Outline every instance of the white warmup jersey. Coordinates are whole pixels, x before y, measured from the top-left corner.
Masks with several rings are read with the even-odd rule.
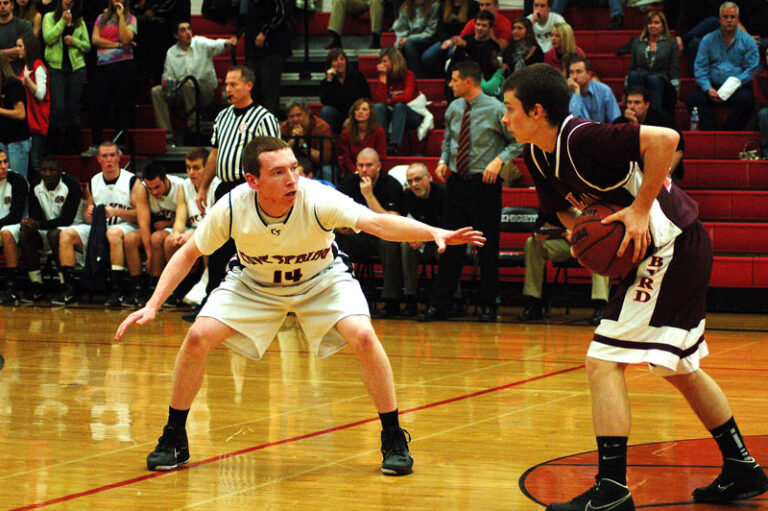
[[[61,215],[61,211],[69,193],[69,189],[62,178],[59,182],[55,189],[51,190],[47,189],[43,180],[33,188],[33,192],[39,203],[46,220],[51,220],[57,218]]]
[[[93,201],[94,205],[103,205],[123,209],[134,209],[131,200],[131,180],[134,176],[134,174],[121,168],[119,176],[115,183],[111,184],[106,184],[102,172],[93,177],[90,182],[90,191],[93,197]],[[128,222],[119,216],[115,216],[107,219],[107,225],[113,225]]]
[[[195,242],[202,253],[210,254],[226,242],[229,237],[231,219],[231,236],[235,241],[238,255],[248,277],[260,285],[270,287],[289,286],[307,281],[330,266],[335,258],[331,247],[334,239],[333,229],[340,227],[354,228],[360,215],[368,209],[356,203],[349,197],[329,187],[305,178],[300,178],[296,200],[293,208],[283,223],[265,225],[258,213],[256,203],[257,192],[249,188],[247,184],[240,185],[231,192],[232,211],[230,216],[230,199],[226,196],[222,197],[205,217],[195,233]]]
[[[183,179],[177,176],[167,175],[170,185],[169,192],[158,200],[148,192],[149,204],[151,214],[153,221],[161,220],[174,221],[177,202],[177,195],[179,187],[183,183]]]
[[[205,215],[198,207],[196,199],[198,192],[191,180],[187,178],[183,181],[182,185],[187,211],[187,227],[197,228]],[[207,191],[205,209],[208,210],[215,204],[215,192],[217,187],[221,182],[218,177],[214,177],[211,182]]]
[[[12,202],[13,185],[12,183],[13,179],[7,179],[0,180],[0,219],[6,216],[10,213]],[[14,172],[9,171],[8,175],[10,176]]]

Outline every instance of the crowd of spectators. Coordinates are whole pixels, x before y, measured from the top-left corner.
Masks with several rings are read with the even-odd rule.
[[[700,129],[745,130],[752,119],[762,134],[762,156],[768,159],[768,23],[765,2],[665,2],[664,11],[650,9],[640,33],[628,45],[629,60],[621,109],[613,90],[599,79],[564,15],[565,0],[527,0],[526,15],[510,21],[499,9],[498,0],[404,0],[394,11],[394,45],[381,49],[372,85],[340,48],[344,15],[370,11],[373,48],[380,48],[385,5],[381,0],[333,0],[329,28],[331,42],[318,92],[323,107],[316,116],[306,101],[294,101],[286,108],[287,120],[279,124],[280,76],[290,51],[295,18],[288,0],[251,1],[243,14],[246,66],[235,66],[226,74],[223,97],[231,104],[215,120],[212,152],[200,147],[186,155],[187,181],[172,177],[159,164],[150,163],[140,177],[121,167],[119,146],[103,139],[105,128],[134,128],[138,92],[148,84],[157,128],[165,130],[169,146],[180,140],[170,114],[175,107],[187,112],[185,129],[198,130],[219,85],[212,59],[237,45],[237,36],[215,39],[192,34],[188,0],[110,0],[97,7],[83,0],[0,0],[0,227],[5,266],[0,303],[9,304],[42,299],[38,252],[52,250],[61,283],[51,300],[65,305],[77,300],[74,266],[87,254],[91,222],[102,216],[113,279],[105,301],[112,306],[141,306],[168,259],[187,240],[206,207],[242,181],[241,150],[254,135],[281,135],[293,147],[305,175],[335,185],[358,201],[377,211],[410,216],[449,227],[470,224],[482,229],[489,241],[478,253],[480,321],[496,320],[501,169],[511,165],[520,148],[501,124],[500,86],[507,75],[539,61],[563,71],[572,91],[570,111],[575,116],[606,123],[626,122],[679,128],[674,116],[678,99],[700,114]],[[432,262],[439,268],[422,321],[447,318],[455,313],[454,300],[465,253],[452,248],[439,257],[428,244],[391,244],[352,233],[339,233],[339,244],[357,259],[379,256],[385,268],[384,315],[417,315],[415,273],[421,263]],[[447,104],[443,150],[435,174],[447,184],[431,183],[429,169],[419,162],[407,167],[402,184],[381,170],[384,158],[404,154],[409,131],[423,133],[432,123],[418,81],[425,78],[445,79]],[[95,156],[102,171],[81,192],[56,159],[45,155],[78,152],[81,141],[80,107],[86,76],[89,86],[87,110],[93,135],[83,156]],[[533,236],[526,245],[526,258],[536,261],[526,273],[526,294],[531,300],[520,320],[537,319],[542,313],[540,270],[544,260],[563,260],[562,240]],[[221,255],[212,255],[208,292],[219,283],[233,247],[223,247]],[[686,56],[697,85],[687,98],[681,97],[680,55]],[[625,17],[619,1],[597,3],[610,7],[611,29],[622,28]],[[670,172],[674,180],[683,179],[683,136]],[[592,289],[598,321],[607,286],[596,280]],[[19,261],[27,268],[32,287],[19,293]],[[718,109],[728,109],[726,124],[718,125]],[[147,278],[143,277],[141,252],[146,260]],[[178,304],[183,296],[176,294],[168,301]]]

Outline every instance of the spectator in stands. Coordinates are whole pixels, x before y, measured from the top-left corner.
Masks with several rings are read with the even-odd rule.
[[[544,56],[543,62],[552,66],[564,73],[564,66],[563,57],[569,54],[577,54],[585,56],[585,52],[576,44],[574,33],[572,27],[567,23],[556,23],[552,29],[552,47]]]
[[[384,214],[403,215],[403,188],[397,180],[385,173],[381,173],[381,164],[379,156],[373,148],[365,148],[357,156],[358,173],[346,175],[337,189],[352,198],[356,202],[365,206],[377,213]],[[336,239],[339,246],[354,261],[362,260],[372,255],[378,255],[381,259],[383,270],[383,287],[381,296],[385,303],[383,316],[388,317],[399,315],[402,274],[400,243],[381,239],[364,232],[355,233],[350,229],[336,229],[337,234]]]
[[[679,9],[677,13],[677,22],[673,24],[675,35],[679,48],[685,55],[692,69],[695,61],[699,46],[703,37],[707,34],[719,28],[718,9],[722,0],[679,0]]]
[[[674,117],[664,110],[653,106],[649,92],[641,86],[637,86],[626,91],[626,108],[622,116],[614,120],[613,124],[626,123],[665,127],[672,129],[678,132],[680,138],[670,166],[670,173],[676,181],[682,179],[684,174],[683,161],[685,146],[683,135],[677,124]]]
[[[419,91],[415,76],[407,67],[405,59],[401,53],[394,47],[388,47],[381,51],[379,64],[377,65],[378,79],[376,86],[373,90],[373,99],[378,120],[388,137],[388,154],[395,157],[399,152],[405,130],[417,128],[424,117],[407,105],[419,95]]]
[[[0,57],[0,148],[8,157],[12,170],[20,174],[27,180],[29,153],[31,145],[29,128],[27,123],[25,87],[13,72],[6,56],[3,53]]]
[[[137,19],[130,11],[124,0],[111,0],[107,9],[97,17],[91,37],[93,45],[97,48],[97,66],[93,73],[93,82],[89,83],[90,111],[92,134],[91,146],[81,156],[88,157],[95,155],[103,139],[103,130],[108,124],[110,106],[114,104],[115,121],[114,126],[119,130],[133,128],[138,92],[137,68],[133,52],[134,40],[137,29]]]
[[[225,92],[230,105],[219,113],[214,123],[211,141],[212,148],[206,163],[206,167],[198,187],[197,205],[202,211],[214,176],[220,180],[214,195],[217,201],[238,185],[245,182],[242,164],[242,155],[247,144],[256,136],[267,136],[280,137],[280,128],[276,117],[265,108],[255,103],[251,95],[254,78],[254,72],[246,66],[233,66],[228,70],[225,80]],[[205,293],[208,294],[219,285],[226,273],[229,260],[236,254],[234,241],[230,240],[209,256],[209,278]],[[194,321],[203,304],[200,305],[181,318],[186,321]]]
[[[512,34],[507,47],[502,53],[502,67],[507,75],[528,65],[544,61],[544,55],[536,40],[531,21],[524,17],[520,17],[512,21]]]
[[[79,209],[82,190],[77,179],[67,174],[63,174],[58,159],[52,155],[43,160],[41,168],[41,179],[28,196],[29,218],[22,218],[19,224],[13,225],[10,239],[3,233],[3,246],[7,271],[9,275],[6,281],[6,292],[0,301],[4,305],[14,304],[19,300],[18,273],[19,248],[31,283],[19,298],[26,303],[35,303],[45,298],[42,277],[40,270],[40,254],[53,250],[53,260],[57,260],[60,229],[71,225],[75,222]]]
[[[50,116],[50,99],[48,73],[45,65],[42,60],[39,38],[28,31],[17,41],[20,59],[24,61],[24,67],[20,75],[20,79],[25,87],[27,111],[27,122],[31,136],[31,146],[29,154],[28,179],[29,183],[37,183],[40,178],[40,170],[45,148]]]
[[[87,29],[81,12],[82,0],[57,0],[54,12],[47,13],[43,19],[43,38],[45,45],[45,59],[49,67],[50,79],[49,83],[51,108],[48,135],[48,150],[53,153],[76,153],[80,144],[80,103],[86,76],[85,55],[91,47]]]
[[[321,171],[316,173],[320,177],[325,180],[332,180],[332,172],[331,163],[333,155],[333,135],[329,125],[319,117],[312,114],[308,103],[303,100],[296,100],[288,108],[288,119],[281,124],[281,137],[289,143],[295,155],[303,155],[309,158],[314,168]]]
[[[504,71],[501,66],[498,59],[500,51],[500,46],[491,36],[494,23],[494,16],[489,10],[481,10],[476,16],[473,34],[460,39],[452,59],[451,69],[459,62],[466,60],[471,60],[479,64],[482,72],[481,89],[487,95],[495,97],[499,95],[501,85],[504,79]]]
[[[155,162],[150,162],[143,171],[143,190],[139,189],[138,193],[145,195],[143,199],[149,206],[150,217],[149,222],[151,255],[148,259],[147,271],[151,275],[159,275],[165,266],[164,247],[165,239],[171,234],[174,223],[177,206],[178,193],[183,180],[178,177],[166,174],[164,166]],[[148,294],[148,287],[144,281],[139,250],[146,235],[140,223],[139,229],[125,234],[124,241],[125,257],[130,281],[129,286],[130,292],[123,300],[123,306],[142,307],[146,302]]]
[[[592,79],[592,70],[590,61],[581,55],[572,55],[566,64],[567,82],[572,92],[569,109],[574,116],[597,122],[610,123],[621,115],[616,98],[610,87],[602,83]]]
[[[545,55],[552,47],[552,29],[555,24],[560,23],[565,23],[566,21],[560,14],[552,12],[551,5],[551,0],[534,0],[533,9],[533,13],[527,17],[532,23],[534,32],[538,43]]]
[[[539,320],[543,318],[543,311],[542,293],[546,261],[563,262],[572,258],[570,250],[570,243],[557,234],[548,234],[541,232],[536,232],[527,239],[524,245],[525,271],[523,295],[528,301],[526,308],[518,317],[519,321]],[[594,312],[588,321],[590,325],[597,326],[600,322],[609,296],[610,278],[593,273],[591,273],[592,281],[591,297],[594,307]],[[548,225],[542,222],[542,226]]]
[[[631,46],[631,58],[626,83],[628,89],[640,86],[646,88],[650,96],[652,107],[673,110],[675,101],[664,101],[665,97],[676,97],[680,82],[679,63],[679,48],[675,39],[671,38],[666,18],[663,12],[657,11],[649,11],[646,20],[646,24],[639,38],[632,39]]]
[[[478,292],[478,303],[481,307],[480,322],[496,322],[496,302],[498,291],[498,270],[499,234],[502,188],[498,177],[504,164],[521,153],[521,148],[501,121],[505,111],[503,105],[497,100],[482,93],[480,66],[472,61],[462,61],[452,73],[451,86],[457,99],[450,104],[445,115],[445,134],[440,161],[435,174],[442,179],[446,178],[450,167],[454,172],[447,178],[444,226],[459,225],[470,225],[482,231],[486,239],[485,245],[478,250],[481,276]],[[441,257],[438,276],[434,284],[431,304],[419,320],[430,321],[445,319],[450,315],[450,303],[457,288],[465,255],[465,249],[453,250],[449,247]]]
[[[205,215],[205,211],[215,203],[215,191],[220,179],[214,177],[209,187],[202,209],[198,206],[197,196],[206,161],[208,157],[208,150],[203,147],[198,147],[189,151],[185,156],[185,165],[187,176],[183,181],[178,191],[175,216],[172,232],[165,239],[163,254],[157,263],[154,258],[150,275],[150,286],[153,291],[159,279],[162,269],[175,252],[183,246],[193,236],[195,228],[199,225]],[[184,293],[195,283],[191,282],[186,285],[180,284],[174,292],[165,302],[172,306],[176,306],[182,303]],[[195,282],[200,276],[194,276]],[[156,271],[160,267],[160,272]]]
[[[14,15],[14,0],[0,0],[0,49],[7,57],[15,74],[19,73],[22,65],[18,58],[18,52],[16,42],[21,35],[26,32],[31,32],[33,29],[32,25],[26,20]]]
[[[17,270],[16,266],[17,260],[19,236],[16,227],[21,220],[25,209],[29,187],[23,176],[10,170],[9,158],[5,151],[0,150],[0,245],[2,245],[5,264],[3,290],[0,295],[0,304],[7,305],[15,304],[18,299],[16,292]]]
[[[475,0],[441,0],[438,12],[438,23],[436,36],[437,40],[422,54],[422,64],[428,76],[433,78],[442,77],[446,61],[449,55],[449,51],[455,46],[459,36],[464,27],[469,21],[474,19],[478,11],[479,7]]]
[[[282,71],[286,60],[292,54],[291,43],[294,34],[293,21],[293,2],[288,0],[261,0],[249,2],[247,23],[245,33],[245,62],[254,71],[255,77],[252,92],[253,100],[274,114],[278,114]]]
[[[142,244],[147,257],[147,264],[151,266],[150,234],[149,230],[150,214],[144,187],[140,180],[132,173],[119,167],[120,152],[116,144],[110,140],[100,143],[96,157],[102,171],[91,178],[87,186],[85,195],[86,203],[82,224],[76,224],[62,230],[59,239],[59,267],[62,274],[62,287],[50,301],[55,304],[68,305],[78,302],[74,280],[75,260],[75,251],[86,254],[94,207],[100,205],[105,205],[107,224],[106,236],[110,246],[111,284],[108,297],[105,304],[109,307],[121,307],[126,287],[124,238],[129,233],[142,227]]]
[[[370,13],[370,20],[372,37],[369,48],[373,49],[377,49],[381,48],[381,38],[384,10],[384,0],[332,0],[331,11],[328,27],[328,30],[333,39],[325,49],[342,48],[341,36],[343,32],[344,21],[347,13],[354,14],[359,14],[368,10]]]
[[[494,21],[492,25],[492,30],[490,36],[499,46],[502,50],[506,49],[512,34],[512,26],[510,20],[504,15],[499,13],[499,7],[498,0],[479,0],[480,11],[489,11],[493,16]],[[459,35],[459,39],[454,43],[458,46],[464,44],[462,39],[475,34],[475,24],[477,15],[467,23],[462,31]]]
[[[442,226],[445,191],[445,185],[437,183],[432,183],[428,168],[422,163],[412,163],[406,171],[406,179],[409,187],[405,190],[404,205],[404,214],[429,225]],[[433,242],[402,242],[401,247],[403,273],[405,306],[403,312],[403,316],[414,317],[418,315],[418,300],[417,302],[419,264],[430,263],[436,263],[438,259],[437,245]]]
[[[213,63],[214,57],[237,45],[237,37],[215,40],[200,36],[194,36],[189,21],[183,20],[174,24],[174,36],[177,42],[169,48],[166,54],[161,84],[151,88],[151,96],[156,126],[165,130],[169,145],[175,145],[173,131],[170,116],[169,105],[173,104],[177,99],[181,99],[187,114],[197,105],[202,120],[208,107],[213,101],[218,82]],[[185,82],[175,95],[174,91],[186,76],[193,76],[199,85],[200,105],[196,104],[196,92],[194,84],[190,81]],[[191,131],[196,129],[197,116],[192,114],[187,117],[187,126]]]
[[[320,83],[320,100],[323,105],[320,112],[320,118],[327,122],[335,134],[341,133],[344,122],[352,105],[360,98],[371,98],[370,87],[364,75],[358,70],[352,67],[347,56],[341,48],[335,48],[330,50],[326,59],[326,76]]]
[[[346,127],[342,132],[339,140],[338,151],[342,161],[341,168],[342,174],[352,174],[357,172],[357,155],[365,148],[370,147],[375,149],[380,158],[387,157],[386,136],[385,130],[378,124],[376,111],[372,102],[366,98],[361,98],[356,101],[350,109]]]
[[[440,3],[436,0],[405,0],[400,8],[398,16],[391,29],[395,32],[396,40],[394,46],[404,54],[408,67],[417,78],[427,78],[426,70],[422,63],[422,54],[435,43]]]
[[[16,16],[27,21],[31,24],[34,35],[39,39],[41,35],[42,15],[37,9],[34,0],[16,0],[16,10],[17,8]]]
[[[766,48],[762,62],[762,66],[758,71],[753,82],[753,90],[758,110],[757,115],[758,129],[760,130],[762,139],[762,151],[761,156],[763,160],[768,159],[768,48]]]
[[[751,83],[759,63],[759,55],[756,43],[747,33],[739,29],[739,8],[734,2],[724,2],[720,8],[720,29],[706,35],[701,42],[694,66],[694,71],[697,87],[689,95],[686,101],[689,109],[698,108],[700,120],[699,126],[703,130],[719,130],[715,114],[715,107],[723,103],[730,107],[729,115],[722,129],[730,131],[743,130],[750,117],[754,101]]]

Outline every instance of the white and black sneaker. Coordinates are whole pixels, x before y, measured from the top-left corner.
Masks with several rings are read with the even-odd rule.
[[[190,458],[187,435],[185,429],[181,428],[176,428],[171,425],[165,425],[162,436],[158,439],[158,443],[153,452],[148,455],[147,460],[147,470],[164,471],[173,470],[179,466],[188,462]]]
[[[720,475],[708,486],[695,489],[692,493],[694,501],[720,504],[752,498],[768,491],[768,478],[762,468],[753,458],[747,460],[726,459]]]
[[[51,299],[51,303],[57,305],[69,305],[77,303],[80,300],[76,293],[74,286],[67,284],[63,284],[61,288]]]
[[[381,430],[381,450],[383,458],[381,469],[382,473],[389,475],[406,475],[413,472],[413,459],[409,451],[408,444],[411,439],[410,434],[404,429],[399,428],[394,430]]]
[[[567,502],[561,503],[555,503],[548,505],[545,511],[635,511],[635,506],[631,494],[628,489],[628,487],[610,479],[603,478],[596,481],[595,485],[584,493]]]

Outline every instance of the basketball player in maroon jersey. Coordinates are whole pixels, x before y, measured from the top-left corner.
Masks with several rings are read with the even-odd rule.
[[[547,511],[606,509],[625,511],[636,509],[626,482],[626,452],[631,419],[624,371],[629,363],[648,363],[651,372],[660,375],[680,391],[705,427],[712,433],[723,456],[722,473],[708,486],[693,490],[694,501],[724,503],[756,496],[768,490],[768,478],[747,450],[723,391],[698,365],[709,352],[704,337],[706,294],[712,263],[712,248],[708,235],[698,220],[698,205],[670,181],[669,170],[679,135],[671,129],[635,124],[612,126],[571,117],[568,110],[570,92],[565,79],[556,69],[541,63],[516,71],[503,85],[506,112],[503,122],[524,147],[524,160],[534,180],[542,213],[556,213],[566,228],[571,228],[583,208],[596,201],[612,202],[625,208],[603,220],[623,222],[627,231],[617,253],[620,257],[629,248],[639,266],[620,283],[589,346],[585,363],[591,388],[594,427],[598,445],[599,465],[595,486],[570,501],[548,505]]]

